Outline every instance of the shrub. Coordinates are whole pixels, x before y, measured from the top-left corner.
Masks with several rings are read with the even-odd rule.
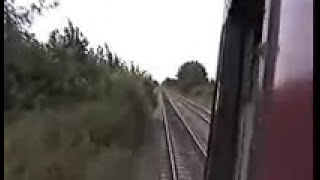
[[[142,84],[139,80],[128,76],[116,75],[111,78],[117,83],[112,86],[107,98],[103,100],[89,102],[85,102],[72,106],[64,106],[64,108],[43,110],[39,111],[28,111],[23,114],[14,116],[8,112],[5,117],[9,123],[5,123],[4,143],[5,159],[4,163],[5,169],[5,179],[85,179],[86,176],[91,179],[99,179],[99,177],[111,177],[120,174],[127,177],[123,179],[131,178],[129,172],[123,175],[120,166],[126,167],[128,169],[132,168],[130,165],[134,153],[140,145],[143,136],[145,122],[150,116],[151,106],[150,101],[145,95]],[[108,170],[101,168],[95,169],[92,168],[102,165]]]

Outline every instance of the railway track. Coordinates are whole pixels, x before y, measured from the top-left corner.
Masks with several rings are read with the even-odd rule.
[[[165,144],[162,157],[163,158],[160,176],[160,180],[195,180],[202,179],[203,177],[205,161],[207,154],[207,146],[209,130],[209,122],[205,120],[197,113],[195,107],[192,111],[190,104],[188,109],[186,102],[174,99],[164,90],[161,94],[161,101],[163,121],[163,125],[165,133],[164,144]]]
[[[185,97],[181,95],[178,95],[179,99],[182,99],[180,100],[188,104],[194,108],[205,114],[210,116],[211,115],[211,111],[210,110],[206,108],[201,105],[200,105]]]
[[[203,120],[207,123],[210,123],[211,121],[211,112],[205,108],[195,103],[190,100],[188,100],[183,97],[180,97],[178,101],[183,104],[183,105],[191,111],[198,115]]]

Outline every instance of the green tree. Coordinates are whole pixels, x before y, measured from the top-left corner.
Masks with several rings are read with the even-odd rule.
[[[190,61],[185,63],[179,68],[177,76],[179,82],[184,86],[188,86],[205,83],[208,82],[207,73],[203,65],[200,63],[196,61]]]
[[[49,48],[55,50],[62,48],[69,56],[73,56],[78,60],[83,62],[87,59],[86,56],[88,53],[88,48],[87,48],[89,43],[87,39],[83,34],[78,27],[75,27],[71,21],[72,20],[68,20],[68,26],[64,28],[63,33],[56,29],[50,33],[49,42]]]
[[[14,107],[17,103],[25,100],[32,95],[32,87],[29,82],[32,81],[38,81],[38,77],[32,72],[32,68],[36,66],[39,67],[37,61],[41,61],[46,57],[45,50],[41,44],[36,40],[33,34],[28,32],[27,27],[31,26],[33,22],[34,16],[42,14],[44,10],[47,10],[58,6],[57,1],[50,4],[44,2],[44,0],[40,0],[36,3],[32,3],[27,7],[16,6],[14,0],[4,0],[4,99],[4,108],[6,109]]]

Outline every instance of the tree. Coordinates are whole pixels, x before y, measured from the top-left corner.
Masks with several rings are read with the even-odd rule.
[[[26,7],[17,6],[14,0],[4,0],[4,72],[4,109],[15,107],[17,103],[28,99],[32,93],[30,81],[38,81],[38,77],[33,74],[32,68],[38,66],[38,62],[43,60],[46,57],[45,50],[41,44],[37,41],[32,33],[28,32],[27,27],[31,27],[35,15],[41,15],[44,10],[48,10],[59,5],[56,1],[51,4],[45,3],[45,0],[39,0],[38,3],[32,3],[30,6]]]
[[[33,35],[34,34],[29,33],[26,29],[27,26],[31,26],[35,15],[41,15],[43,11],[57,7],[60,4],[56,1],[50,4],[44,2],[46,1],[42,0],[38,0],[38,3],[33,3],[28,7],[16,6],[14,0],[4,0],[4,40],[7,41],[23,41],[30,40],[30,39],[34,40]]]
[[[212,78],[210,78],[209,83],[213,85],[215,84],[215,80]]]
[[[112,67],[113,63],[113,54],[110,49],[107,43],[106,44],[105,42],[104,47],[106,50],[105,56],[107,60],[109,67]]]
[[[74,26],[70,19],[69,21],[68,19],[68,26],[63,29],[63,34],[58,30],[57,29],[51,32],[50,35],[49,41],[49,45],[48,45],[51,50],[53,49],[56,50],[60,48],[65,49],[68,55],[74,56],[77,60],[82,61],[82,62],[86,60],[86,56],[88,53],[88,49],[87,47],[89,43],[87,39],[79,29],[79,28]]]
[[[179,83],[183,85],[184,86],[189,86],[197,84],[200,84],[208,82],[207,73],[203,65],[200,63],[196,61],[190,61],[185,63],[179,68],[177,76]]]

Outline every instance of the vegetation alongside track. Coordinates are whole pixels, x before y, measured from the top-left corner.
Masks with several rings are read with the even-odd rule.
[[[93,49],[88,47],[88,41],[81,31],[70,22],[61,33],[57,30],[52,31],[48,43],[41,43],[27,31],[26,26],[31,25],[34,16],[45,9],[51,8],[41,1],[29,8],[17,9],[11,0],[4,0],[4,19],[5,23],[4,32],[4,130],[4,178],[8,180],[23,179],[51,180],[88,179],[92,180],[105,179],[132,179],[134,173],[133,168],[133,163],[137,149],[141,146],[145,123],[151,116],[152,111],[156,104],[156,99],[153,93],[155,83],[150,76],[132,64],[128,66],[115,54],[110,51],[107,45]]]

